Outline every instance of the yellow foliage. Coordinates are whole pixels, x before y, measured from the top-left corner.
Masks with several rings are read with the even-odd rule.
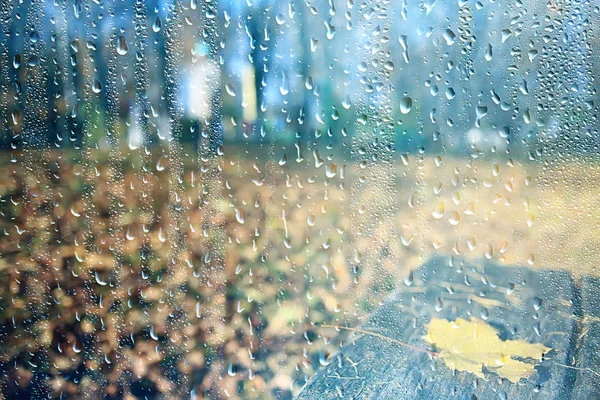
[[[530,377],[544,354],[551,350],[540,343],[533,343],[523,340],[501,340],[496,329],[479,319],[471,317],[470,321],[459,318],[455,321],[433,318],[427,326],[428,332],[423,338],[427,343],[434,345],[437,350],[439,358],[443,359],[450,369],[470,372],[484,379],[483,368],[515,383],[522,378],[526,379]]]

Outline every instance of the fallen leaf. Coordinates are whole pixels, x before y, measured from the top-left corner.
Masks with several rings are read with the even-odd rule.
[[[501,340],[496,329],[479,319],[471,317],[470,321],[459,318],[455,321],[433,318],[427,326],[428,332],[423,338],[427,343],[432,345],[438,350],[439,358],[443,359],[449,368],[472,373],[479,377],[484,378],[483,373],[484,369],[516,383],[522,378],[526,379],[530,377],[544,354],[551,350],[540,343],[531,343],[525,340]]]

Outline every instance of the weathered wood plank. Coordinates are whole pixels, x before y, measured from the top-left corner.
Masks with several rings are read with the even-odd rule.
[[[332,398],[367,399],[440,399],[446,397],[456,399],[567,399],[573,387],[576,371],[559,366],[567,362],[575,328],[573,297],[574,287],[570,274],[559,271],[533,271],[526,268],[497,266],[490,264],[474,265],[439,257],[431,260],[414,273],[414,282],[411,287],[398,290],[368,319],[363,328],[418,347],[427,348],[421,337],[426,333],[425,325],[434,317],[452,320],[473,316],[482,319],[499,330],[499,336],[504,340],[522,339],[535,343],[539,342],[554,349],[536,369],[536,373],[527,381],[522,379],[517,385],[490,372],[484,380],[468,372],[452,372],[443,361],[424,353],[409,349],[384,339],[357,333],[330,364],[312,378],[299,394],[298,399],[327,399]]]
[[[577,371],[577,378],[573,392],[572,399],[600,399],[600,284],[600,278],[590,277],[583,277],[581,287],[581,307],[582,311],[581,326],[580,332],[577,338],[577,348],[574,366],[581,369]]]

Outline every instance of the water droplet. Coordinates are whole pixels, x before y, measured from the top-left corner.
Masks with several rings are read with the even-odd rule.
[[[529,93],[527,81],[524,78],[521,83],[519,85],[519,90],[525,95],[527,95]]]
[[[98,284],[102,286],[108,285],[107,284],[107,282],[103,280],[102,280],[97,271],[95,273],[95,279]]]
[[[413,284],[414,280],[414,274],[412,270],[411,270],[408,275],[404,278],[404,283],[406,286],[410,286]]]
[[[317,48],[319,41],[318,39],[312,38],[310,40],[310,48],[312,53],[316,53]]]
[[[245,223],[245,211],[239,208],[235,208],[235,216],[238,223],[243,224]]]
[[[468,239],[467,240],[467,245],[468,247],[471,252],[476,248],[476,243],[477,245],[476,238],[473,236],[472,236]]]
[[[135,235],[133,235],[132,231],[131,233],[131,229],[132,228],[128,227],[126,233],[126,239],[129,241],[133,241],[135,239]]]
[[[535,217],[535,215],[533,214],[529,214],[527,220],[527,225],[528,227],[532,227],[534,223]]]
[[[21,56],[20,54],[16,54],[13,58],[13,67],[14,69],[18,69],[20,67],[21,63]]]
[[[230,364],[229,363],[228,370],[228,375],[233,377],[233,376],[237,375],[238,371],[238,367],[236,365]]]
[[[404,153],[400,155],[401,161],[404,166],[408,166],[409,164],[409,158],[408,154]]]
[[[449,217],[449,222],[450,224],[455,226],[459,224],[460,222],[460,214],[457,212],[459,211],[452,210]]]
[[[456,38],[456,34],[450,29],[446,29],[443,34],[443,38],[445,39],[447,45],[450,46],[455,43]]]
[[[320,351],[319,354],[319,362],[321,366],[326,366],[330,364],[329,357],[329,353],[324,351]]]
[[[444,307],[444,304],[441,298],[437,296],[434,308],[436,312],[440,312]]]
[[[159,227],[158,237],[160,242],[164,243],[165,241],[166,243],[166,236],[162,228],[163,227]]]
[[[126,55],[128,52],[128,46],[126,40],[124,36],[119,36],[117,44],[117,53],[122,56]]]
[[[349,110],[352,105],[352,102],[350,96],[348,95],[346,95],[342,101],[342,107],[347,110],[348,108]]]
[[[158,172],[163,171],[166,167],[167,160],[165,157],[161,157],[157,162],[156,167],[156,169]]]
[[[232,84],[231,83],[227,83],[225,86],[226,91],[230,96],[234,97],[236,96],[236,92]]]
[[[326,28],[326,36],[328,40],[332,40],[335,35],[336,29],[334,25],[332,24],[332,20],[330,17],[328,20],[324,21],[324,24]]]
[[[327,178],[334,178],[337,173],[337,165],[336,165],[332,163],[327,165],[326,166],[326,174]]]
[[[13,125],[18,125],[21,118],[20,110],[16,109],[11,112],[11,120]]]
[[[152,26],[152,30],[156,33],[158,33],[161,29],[162,25],[159,17],[157,16]]]
[[[531,62],[536,58],[538,54],[538,50],[534,49],[530,50],[529,49],[528,55],[529,59]]]
[[[101,92],[102,90],[102,85],[97,79],[93,79],[92,86],[92,91],[97,94]]]
[[[484,55],[485,60],[489,62],[490,61],[492,60],[493,56],[493,48],[491,44],[488,44],[485,50]]]
[[[534,265],[535,261],[535,257],[533,253],[530,253],[527,257],[527,263],[530,265]]]
[[[489,310],[487,308],[483,308],[480,313],[480,315],[481,319],[485,321],[486,320],[489,318]]]
[[[411,111],[413,103],[413,101],[411,97],[405,97],[400,100],[400,110],[402,114],[407,114]]]
[[[282,82],[280,86],[279,90],[282,96],[286,96],[289,92],[289,81],[286,74],[284,73],[282,78]]]
[[[432,212],[432,216],[436,219],[440,219],[443,218],[445,211],[445,206],[444,202],[439,201],[434,207]]]
[[[283,25],[285,22],[285,17],[282,13],[278,13],[275,19],[277,24],[279,25]]]
[[[494,249],[492,244],[490,243],[488,243],[486,247],[485,254],[486,259],[490,259],[493,257],[494,253]]]
[[[39,41],[40,37],[37,31],[36,30],[32,30],[29,36],[30,40],[33,44],[37,43]]]

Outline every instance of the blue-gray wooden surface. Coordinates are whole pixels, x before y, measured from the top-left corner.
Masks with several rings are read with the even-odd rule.
[[[499,266],[487,263],[471,264],[456,261],[452,264],[449,257],[439,257],[431,260],[414,273],[414,284],[397,290],[361,327],[424,349],[429,347],[421,338],[426,332],[425,326],[432,317],[453,320],[473,316],[483,320],[497,329],[502,340],[522,339],[535,343],[539,342],[553,349],[537,367],[534,375],[515,384],[491,372],[482,379],[469,372],[451,371],[443,361],[374,336],[353,333],[348,344],[306,384],[297,399],[493,399],[600,399],[600,378],[589,370],[566,368],[562,365],[597,369],[600,361],[600,310],[597,280],[584,279],[581,288],[576,287],[570,274],[564,271],[543,270],[535,271],[527,268]]]

